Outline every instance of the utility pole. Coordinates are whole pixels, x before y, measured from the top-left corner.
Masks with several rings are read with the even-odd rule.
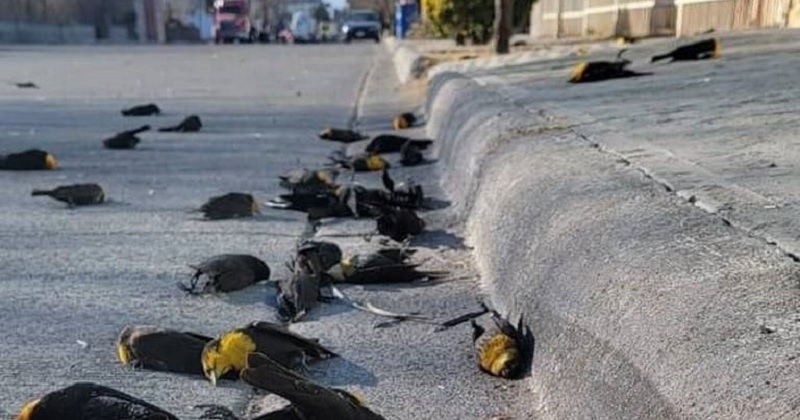
[[[514,0],[495,0],[495,13],[493,29],[494,34],[493,38],[494,46],[494,50],[496,54],[508,54],[510,50],[510,40],[513,30],[513,22]]]

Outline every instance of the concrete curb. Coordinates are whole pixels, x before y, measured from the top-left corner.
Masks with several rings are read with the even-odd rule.
[[[457,73],[440,72],[430,80],[426,110],[428,135],[436,140],[443,185],[452,199],[454,216],[465,225],[485,285],[498,309],[512,317],[523,316],[533,330],[536,342],[532,380],[532,402],[543,419],[749,419],[796,418],[800,413],[796,360],[800,336],[796,310],[800,303],[796,290],[795,263],[768,246],[682,200],[623,161],[593,145],[557,121],[525,111]]]
[[[397,76],[401,84],[404,84],[411,80],[421,78],[424,72],[424,56],[415,48],[400,41],[393,37],[383,37],[383,44],[392,55]]]

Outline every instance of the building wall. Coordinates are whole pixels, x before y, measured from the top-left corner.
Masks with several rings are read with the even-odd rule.
[[[791,4],[792,0],[540,0],[531,10],[531,36],[537,38],[600,37],[620,36],[662,36],[666,35],[685,36],[709,30],[727,30],[770,27],[785,27],[791,25],[800,25],[800,11]]]

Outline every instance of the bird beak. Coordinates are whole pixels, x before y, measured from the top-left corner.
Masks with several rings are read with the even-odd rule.
[[[210,383],[211,381],[212,386],[216,387],[217,383],[217,377],[215,372],[212,372],[209,377]]]

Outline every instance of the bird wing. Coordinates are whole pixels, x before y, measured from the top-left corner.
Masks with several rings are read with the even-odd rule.
[[[252,323],[249,327],[258,348],[269,348],[278,350],[278,352],[290,353],[299,351],[320,358],[326,358],[338,356],[335,353],[320,345],[316,339],[310,339],[294,333],[290,331],[283,325],[262,321],[258,321]]]

